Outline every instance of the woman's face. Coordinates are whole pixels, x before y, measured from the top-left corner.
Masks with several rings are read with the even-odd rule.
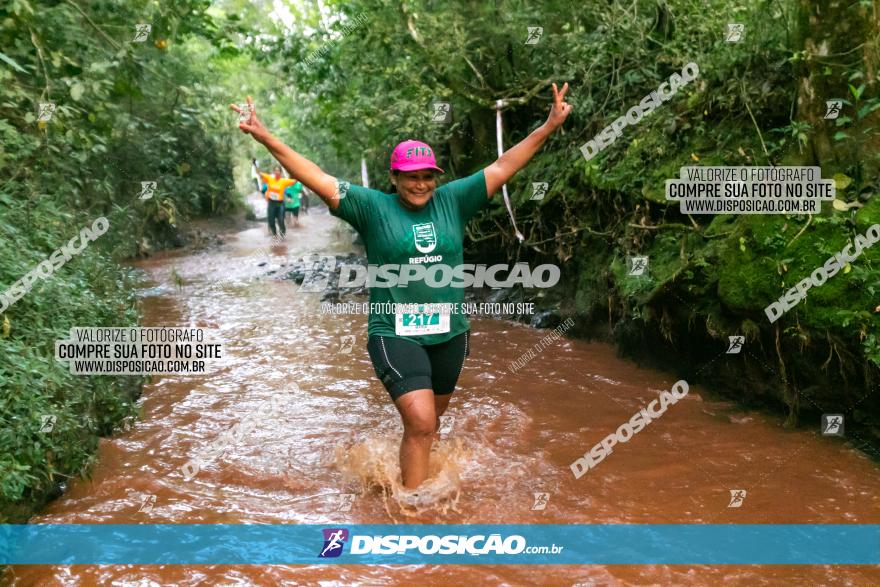
[[[399,172],[396,177],[392,173],[392,182],[396,185],[398,194],[405,205],[411,208],[420,208],[427,204],[433,196],[436,185],[436,172],[430,169],[405,172]]]
[[[275,179],[280,179],[281,175],[281,170],[279,167],[275,167],[277,168],[274,168],[273,172]]]

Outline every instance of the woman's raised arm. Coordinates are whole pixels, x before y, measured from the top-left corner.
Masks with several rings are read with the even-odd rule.
[[[554,103],[550,111],[547,121],[515,146],[505,152],[493,163],[486,167],[484,171],[487,193],[489,198],[516,173],[525,166],[544,144],[549,136],[562,125],[573,107],[563,100],[568,88],[567,81],[559,91],[556,84],[552,84],[554,95]]]
[[[296,152],[267,130],[257,117],[252,99],[249,95],[246,102],[250,111],[250,116],[238,124],[243,133],[249,134],[258,142],[264,145],[281,166],[285,168],[291,177],[299,181],[325,201],[331,210],[335,210],[339,204],[339,198],[336,179],[325,172],[313,162]],[[238,105],[230,104],[231,109],[241,114],[242,110]]]

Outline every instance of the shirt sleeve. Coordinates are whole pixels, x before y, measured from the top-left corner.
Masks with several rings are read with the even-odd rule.
[[[484,207],[489,203],[486,185],[484,171],[481,170],[469,176],[453,181],[445,185],[451,197],[456,203],[459,215],[462,223],[466,223]]]
[[[387,197],[381,192],[356,185],[337,179],[338,192],[340,198],[338,207],[334,210],[330,210],[331,215],[338,217],[351,225],[365,238],[366,232],[372,220],[372,214],[375,208],[375,202],[377,197]]]

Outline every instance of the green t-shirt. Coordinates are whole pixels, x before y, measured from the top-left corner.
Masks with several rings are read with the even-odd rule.
[[[284,196],[285,194],[285,206],[288,210],[300,207],[300,202],[302,187],[302,183],[298,182],[297,183],[285,189]]]
[[[401,205],[396,194],[390,194],[356,185],[349,185],[336,210],[330,212],[352,225],[364,239],[369,265],[422,265],[428,270],[434,265],[443,264],[454,268],[463,263],[463,240],[465,224],[489,202],[483,170],[438,187],[430,201],[419,211],[409,210]],[[467,316],[458,311],[447,315],[411,314],[396,315],[388,312],[370,314],[367,334],[401,338],[423,345],[440,344],[466,331],[470,328]],[[464,289],[460,287],[431,287],[423,280],[410,280],[406,287],[370,287],[370,303],[376,304],[459,304],[464,302]],[[420,330],[429,334],[414,334]],[[380,273],[379,281],[386,281]],[[441,279],[442,274],[438,273],[436,279]]]

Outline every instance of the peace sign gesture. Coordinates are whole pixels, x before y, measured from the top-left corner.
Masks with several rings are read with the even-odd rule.
[[[239,127],[245,134],[250,134],[259,142],[269,134],[268,131],[262,124],[257,117],[252,98],[248,95],[247,100],[246,110],[240,106],[235,104],[230,104],[230,108],[241,115],[244,111],[244,118],[239,122]],[[247,115],[249,109],[249,117]]]
[[[571,105],[564,101],[564,97],[569,87],[566,81],[561,90],[558,90],[555,82],[552,85],[554,96],[554,103],[550,111],[546,124],[550,129],[554,131],[562,125],[572,109]]]

